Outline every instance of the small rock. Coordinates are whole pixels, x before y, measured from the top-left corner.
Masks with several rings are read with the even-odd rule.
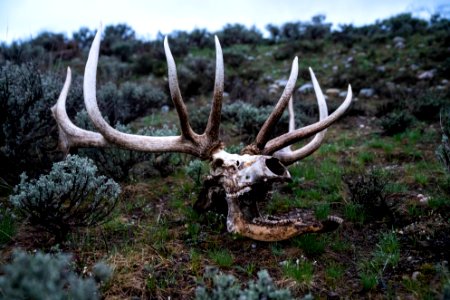
[[[349,92],[345,91],[341,91],[338,95],[338,97],[343,98],[347,97],[347,93]]]
[[[272,83],[274,80],[272,76],[270,75],[268,75],[263,78],[263,79],[265,83]]]
[[[430,198],[431,197],[426,196],[422,194],[418,194],[417,197],[420,203],[425,204],[427,204]]]
[[[414,71],[418,70],[419,68],[420,67],[416,64],[412,64],[410,67],[411,70]]]
[[[404,49],[405,48],[405,44],[403,43],[397,43],[393,46],[397,49]]]
[[[375,90],[372,88],[364,88],[360,90],[359,95],[360,97],[364,97],[369,98],[374,96],[375,94]]]
[[[384,73],[386,71],[386,67],[382,65],[381,66],[377,66],[376,69],[377,72]]]
[[[434,78],[436,70],[435,69],[431,69],[433,70],[424,71],[420,73],[417,75],[417,79],[421,80],[425,80]]]
[[[419,275],[420,277],[421,273],[419,271],[415,271],[414,273],[413,271],[412,278],[411,276],[412,280],[417,281]]]
[[[442,85],[447,85],[449,82],[450,81],[446,79],[442,79],[441,82]]]
[[[346,63],[349,64],[353,63],[354,62],[354,58],[355,57],[351,56],[347,58]]]
[[[313,85],[312,83],[306,83],[304,84],[300,87],[298,88],[298,92],[305,94],[312,92],[314,90]]]
[[[335,73],[337,73],[339,69],[340,68],[336,65],[335,64],[332,68],[332,71]]]
[[[340,298],[339,294],[333,291],[329,292],[327,296],[327,300],[339,300]]]
[[[405,43],[405,38],[398,36],[397,36],[393,38],[393,42],[394,44],[401,43]]]
[[[287,85],[288,81],[287,79],[278,79],[280,80],[276,80],[275,83],[276,84],[279,86],[283,87]]]
[[[278,91],[280,87],[278,84],[271,84],[268,89],[270,94],[274,94],[278,93]]]
[[[336,88],[330,88],[326,90],[325,93],[330,96],[338,96],[340,92],[340,90]]]
[[[168,105],[163,105],[161,108],[161,113],[168,113],[170,108],[169,107]]]

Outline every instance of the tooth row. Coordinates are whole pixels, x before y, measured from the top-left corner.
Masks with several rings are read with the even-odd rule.
[[[271,216],[267,216],[263,217],[253,218],[252,223],[256,224],[260,223],[267,224],[276,225],[280,225],[291,224],[295,222],[301,222],[301,220],[300,218],[296,219],[281,219],[275,218]],[[269,217],[271,218],[273,219],[269,219]]]
[[[343,219],[336,216],[328,216],[328,218],[327,219],[331,221],[333,221],[337,223],[341,224],[343,223]]]
[[[252,190],[251,189],[250,187],[246,187],[242,189],[235,193],[228,193],[227,196],[232,198],[236,198],[243,195],[243,194],[248,192]]]

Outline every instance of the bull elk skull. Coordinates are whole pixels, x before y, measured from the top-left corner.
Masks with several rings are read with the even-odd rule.
[[[219,132],[224,85],[224,74],[223,57],[219,40],[215,36],[216,58],[216,71],[212,107],[204,134],[198,134],[191,128],[186,107],[182,99],[178,83],[176,66],[166,38],[164,44],[168,67],[168,75],[171,97],[179,117],[181,135],[160,137],[135,135],[121,132],[113,128],[103,119],[96,100],[96,72],[99,54],[101,29],[97,32],[91,47],[85,69],[83,85],[85,105],[89,116],[98,132],[88,131],[74,125],[67,116],[65,104],[71,81],[71,71],[68,67],[66,79],[57,103],[52,108],[52,113],[57,122],[59,130],[59,147],[67,153],[71,147],[110,147],[115,146],[126,149],[151,152],[175,152],[186,153],[210,161],[211,169],[195,207],[201,210],[219,206],[226,203],[227,207],[227,228],[229,232],[236,233],[256,240],[267,241],[279,241],[304,233],[329,231],[338,227],[343,220],[331,215],[327,220],[320,222],[315,219],[311,211],[303,211],[281,217],[261,216],[258,210],[258,202],[265,199],[275,182],[285,182],[291,178],[287,166],[309,155],[319,148],[323,140],[327,128],[344,114],[352,101],[352,92],[349,84],[346,100],[329,116],[323,94],[312,70],[310,71],[315,92],[318,101],[320,120],[315,123],[298,129],[294,128],[293,108],[291,99],[298,74],[298,57],[294,58],[289,79],[278,102],[256,137],[255,141],[243,149],[241,155],[226,152],[219,136]],[[270,140],[270,135],[287,105],[290,113],[289,132]],[[304,146],[296,150],[291,150],[290,146],[302,139],[314,136],[312,140]]]

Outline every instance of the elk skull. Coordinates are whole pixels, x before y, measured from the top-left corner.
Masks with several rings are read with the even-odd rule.
[[[277,241],[287,239],[293,236],[310,232],[323,232],[335,229],[343,220],[332,215],[326,221],[318,222],[311,211],[300,211],[283,216],[260,216],[258,202],[265,200],[268,196],[274,183],[290,181],[290,175],[286,166],[309,155],[319,148],[323,140],[327,128],[342,116],[351,103],[352,93],[349,85],[346,100],[329,116],[324,96],[312,70],[310,71],[319,107],[319,122],[295,130],[292,97],[298,73],[298,58],[294,59],[290,76],[284,91],[274,109],[262,127],[254,142],[244,148],[241,155],[227,153],[219,137],[219,133],[224,81],[224,70],[221,46],[216,36],[216,72],[212,106],[205,132],[201,135],[194,132],[189,123],[188,113],[179,89],[175,62],[170,51],[167,38],[164,43],[168,66],[168,77],[171,96],[180,120],[181,135],[162,137],[142,136],[124,133],[112,128],[101,116],[96,99],[96,72],[99,54],[101,30],[98,30],[90,50],[88,60],[86,64],[83,89],[85,104],[88,114],[98,132],[88,131],[75,126],[66,115],[65,103],[71,80],[71,72],[69,67],[64,86],[57,102],[52,108],[52,112],[57,122],[59,130],[59,147],[67,153],[71,147],[110,147],[115,146],[127,149],[151,152],[178,152],[190,154],[211,162],[211,171],[206,179],[195,208],[201,211],[226,205],[227,230],[260,241]],[[290,119],[288,132],[270,140],[270,136],[285,107],[289,106]],[[290,146],[300,140],[314,136],[312,140],[304,146],[296,150],[291,150]]]

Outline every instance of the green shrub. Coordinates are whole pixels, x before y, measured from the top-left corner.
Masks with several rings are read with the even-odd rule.
[[[186,167],[185,166],[185,171],[189,178],[190,178],[195,181],[196,186],[200,186],[201,185],[203,176],[208,172],[209,168],[208,169],[208,164],[201,160],[197,159],[193,160],[192,159]]]
[[[410,104],[412,113],[417,119],[422,120],[430,120],[432,121],[438,119],[440,111],[446,101],[448,101],[442,92],[430,91],[425,92],[419,95],[413,99]]]
[[[76,300],[99,299],[99,294],[96,283],[92,278],[83,279],[73,271],[70,255],[60,253],[53,255],[40,252],[33,254],[27,254],[26,252],[16,251],[12,263],[3,266],[3,275],[0,276],[0,298],[5,299],[28,299],[41,300],[71,299]],[[101,269],[100,277],[104,282],[107,278],[102,275],[110,276],[112,271],[106,272],[109,267],[103,265],[94,266],[94,275],[97,270]]]
[[[449,176],[450,174],[450,143],[449,139],[450,133],[450,107],[441,110],[441,122],[442,138],[441,145],[437,148],[436,153],[438,159],[443,166]]]
[[[11,211],[1,207],[1,204],[0,206],[0,247],[4,244],[10,241],[15,232],[16,228],[15,227],[15,221],[13,215]]]
[[[345,175],[343,179],[347,186],[351,201],[354,208],[355,218],[359,215],[367,216],[368,219],[378,219],[387,216],[391,217],[392,213],[386,201],[387,176],[379,170],[374,169],[365,173]],[[363,214],[357,211],[363,209]],[[352,210],[347,212],[351,215]],[[349,209],[352,206],[348,206]]]
[[[56,160],[58,153],[54,151],[57,144],[57,130],[49,108],[53,105],[58,97],[62,81],[58,83],[58,79],[54,76],[42,75],[35,66],[30,64],[19,65],[6,64],[0,71],[0,176],[4,176],[7,181],[16,183],[19,174],[24,171],[34,176],[43,170],[50,168],[52,161]]]
[[[246,53],[240,48],[236,49],[238,48],[232,47],[234,48],[227,48],[223,50],[224,61],[226,61],[227,65],[228,66],[235,69],[239,69],[242,65],[244,63],[247,61]]]
[[[245,289],[242,289],[241,284],[237,282],[236,278],[232,275],[227,275],[219,273],[216,269],[212,268],[205,271],[204,278],[208,284],[203,283],[196,288],[196,300],[217,300],[221,299],[225,300],[244,299],[248,300],[267,299],[281,299],[285,300],[290,299],[294,299],[291,295],[290,291],[286,289],[277,289],[267,271],[263,270],[259,271],[257,275],[258,277],[257,281],[250,281]]]
[[[381,125],[385,134],[392,135],[403,132],[416,120],[408,111],[404,110],[396,110],[398,111],[393,111],[381,118]]]
[[[158,109],[167,103],[167,95],[159,88],[149,82],[141,83],[126,81],[118,88],[114,83],[109,82],[99,87],[97,95],[99,106],[102,112],[105,116],[112,124],[121,123],[126,124],[135,119],[143,116],[152,109]]]
[[[239,44],[258,44],[262,41],[263,37],[261,32],[255,27],[247,28],[241,24],[227,24],[217,34],[221,42],[224,47]]]
[[[222,111],[222,117],[224,121],[232,122],[236,126],[239,133],[244,135],[248,138],[252,138],[256,136],[264,123],[274,108],[269,106],[259,108],[251,104],[240,101],[237,101],[224,107]],[[273,134],[276,135],[281,132],[286,132],[288,127],[288,116],[285,112],[280,119]]]
[[[14,194],[10,196],[10,201],[27,219],[30,223],[41,227],[55,235],[57,241],[63,240],[71,229],[78,227],[92,226],[103,222],[113,209],[115,205],[120,192],[120,186],[111,179],[97,175],[97,168],[90,159],[79,157],[75,155],[69,156],[65,160],[54,164],[51,171],[48,175],[41,175],[39,179],[28,180],[25,174],[21,174],[21,182],[14,189]]]
[[[213,60],[207,58],[193,57],[189,56],[186,60],[183,65],[178,68],[178,73],[180,89],[183,96],[188,100],[188,98],[193,96],[209,94],[212,90],[214,86],[214,79],[215,65]]]

